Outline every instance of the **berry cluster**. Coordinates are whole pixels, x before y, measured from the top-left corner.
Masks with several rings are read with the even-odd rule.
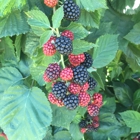
[[[65,106],[67,109],[72,110],[76,109],[78,106],[85,107],[87,108],[88,118],[88,123],[87,120],[82,120],[79,125],[81,129],[81,132],[84,133],[88,130],[89,131],[97,129],[99,126],[99,119],[98,117],[99,113],[99,109],[102,105],[102,95],[98,93],[96,93],[91,97],[89,93],[88,92],[92,90],[96,87],[97,83],[94,79],[95,78],[91,77],[88,71],[89,68],[92,67],[93,61],[92,57],[89,53],[85,52],[80,54],[74,54],[73,51],[73,46],[74,34],[70,30],[66,30],[61,33],[59,33],[57,29],[56,31],[58,32],[55,32],[57,36],[51,36],[49,40],[45,43],[43,47],[43,51],[46,56],[53,56],[57,51],[61,56],[61,60],[58,62],[49,64],[44,73],[43,77],[45,82],[52,82],[52,90],[48,95],[48,99],[51,103],[56,105],[59,107]],[[63,6],[64,14],[64,18],[69,19],[67,20],[75,21],[79,19],[80,13],[80,8],[72,1],[74,0],[65,0]],[[56,0],[44,0],[45,4],[50,7],[54,7],[59,2]]]
[[[98,128],[100,124],[99,123],[99,116],[98,118],[99,112],[100,107],[101,109],[102,103],[102,95],[98,93],[96,93],[92,96],[91,101],[90,103],[89,103],[87,108],[88,112],[88,113],[85,117],[85,119],[82,119],[80,123],[79,122],[79,127],[82,129],[80,129],[82,133],[84,133],[90,131],[94,131],[98,129],[96,128]]]

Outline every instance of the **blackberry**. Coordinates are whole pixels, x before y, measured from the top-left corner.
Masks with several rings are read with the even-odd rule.
[[[91,77],[89,77],[88,82],[89,86],[88,90],[92,90],[97,86],[97,82]]]
[[[78,96],[77,96],[73,94],[70,94],[66,96],[65,97],[63,100],[63,102],[67,109],[73,110],[74,109],[78,106],[79,103]]]
[[[67,91],[67,87],[64,82],[59,81],[55,83],[52,89],[52,93],[54,94],[57,99],[63,99],[66,95]]]
[[[89,54],[85,52],[84,51],[85,59],[83,63],[81,63],[84,67],[89,68],[92,66],[93,60],[90,54]]]
[[[55,43],[55,47],[56,49],[59,53],[65,55],[63,54],[70,55],[68,54],[72,53],[73,49],[72,42],[69,38],[64,36],[59,36],[61,37],[56,38]]]
[[[66,0],[64,3],[64,8],[63,6],[64,14],[64,18],[65,18],[71,21],[75,21],[79,19],[80,15],[80,8],[77,6],[79,5],[77,5],[71,0]]]
[[[87,82],[89,76],[88,75],[87,69],[83,66],[79,65],[81,66],[78,66],[74,68],[73,69],[73,73],[74,77],[73,75],[73,81],[78,84],[82,85]]]
[[[87,126],[87,121],[85,120],[81,120],[80,124],[79,122],[79,127],[82,128],[86,128]]]
[[[59,77],[61,69],[59,65],[56,63],[51,63],[47,68],[45,72],[45,73],[50,80],[55,80]]]

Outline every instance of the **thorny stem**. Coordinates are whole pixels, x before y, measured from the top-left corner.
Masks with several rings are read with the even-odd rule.
[[[61,60],[58,62],[61,62],[64,69],[65,67],[64,58],[62,54],[61,56]],[[57,27],[55,30],[53,29],[56,34],[57,37],[61,36],[60,35],[59,30]],[[53,13],[55,13],[56,9],[56,7],[53,8]]]

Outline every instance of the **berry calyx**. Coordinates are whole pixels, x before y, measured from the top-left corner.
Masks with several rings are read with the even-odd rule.
[[[52,89],[52,93],[54,94],[57,99],[63,99],[66,95],[67,91],[67,87],[64,82],[59,81],[55,83]]]
[[[71,68],[66,68],[62,70],[60,74],[60,78],[65,81],[71,80],[73,77],[73,72]]]
[[[86,106],[87,106],[90,101],[90,95],[89,94],[85,92],[81,92],[80,94],[79,92],[79,106],[85,107]]]
[[[81,89],[80,85],[79,85],[75,83],[70,83],[70,85],[68,87],[68,91],[73,94],[79,94],[80,93],[80,89]]]
[[[72,110],[73,110],[77,107],[78,107],[79,102],[78,98],[79,97],[73,94],[70,94],[66,96],[65,97],[63,100],[63,102],[66,108]]]
[[[63,31],[61,34],[61,36],[64,36],[70,38],[70,40],[73,40],[74,39],[74,35],[71,31],[67,30]]]
[[[99,112],[99,107],[93,104],[89,104],[87,109],[90,116],[98,116]]]
[[[73,49],[72,42],[69,38],[64,36],[59,36],[61,37],[57,37],[55,41],[55,47],[58,52],[63,55],[70,55],[68,54],[72,53]]]
[[[73,55],[75,54],[70,54],[68,57],[70,62],[73,66],[77,66],[81,64],[83,61],[84,63],[85,57],[85,55],[83,54]]]
[[[51,42],[54,42],[56,38],[52,36],[43,46],[43,51],[46,56],[51,56],[55,54],[56,52],[56,50],[54,44]]]
[[[58,2],[58,0],[44,0],[44,4],[47,6],[52,8],[56,6]]]
[[[45,72],[45,73],[50,80],[55,80],[59,77],[61,69],[59,65],[56,63],[51,63],[47,68]]]

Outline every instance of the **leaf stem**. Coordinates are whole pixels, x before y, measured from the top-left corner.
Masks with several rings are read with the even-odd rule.
[[[63,55],[61,55],[61,60],[63,68],[65,68],[64,59]]]

